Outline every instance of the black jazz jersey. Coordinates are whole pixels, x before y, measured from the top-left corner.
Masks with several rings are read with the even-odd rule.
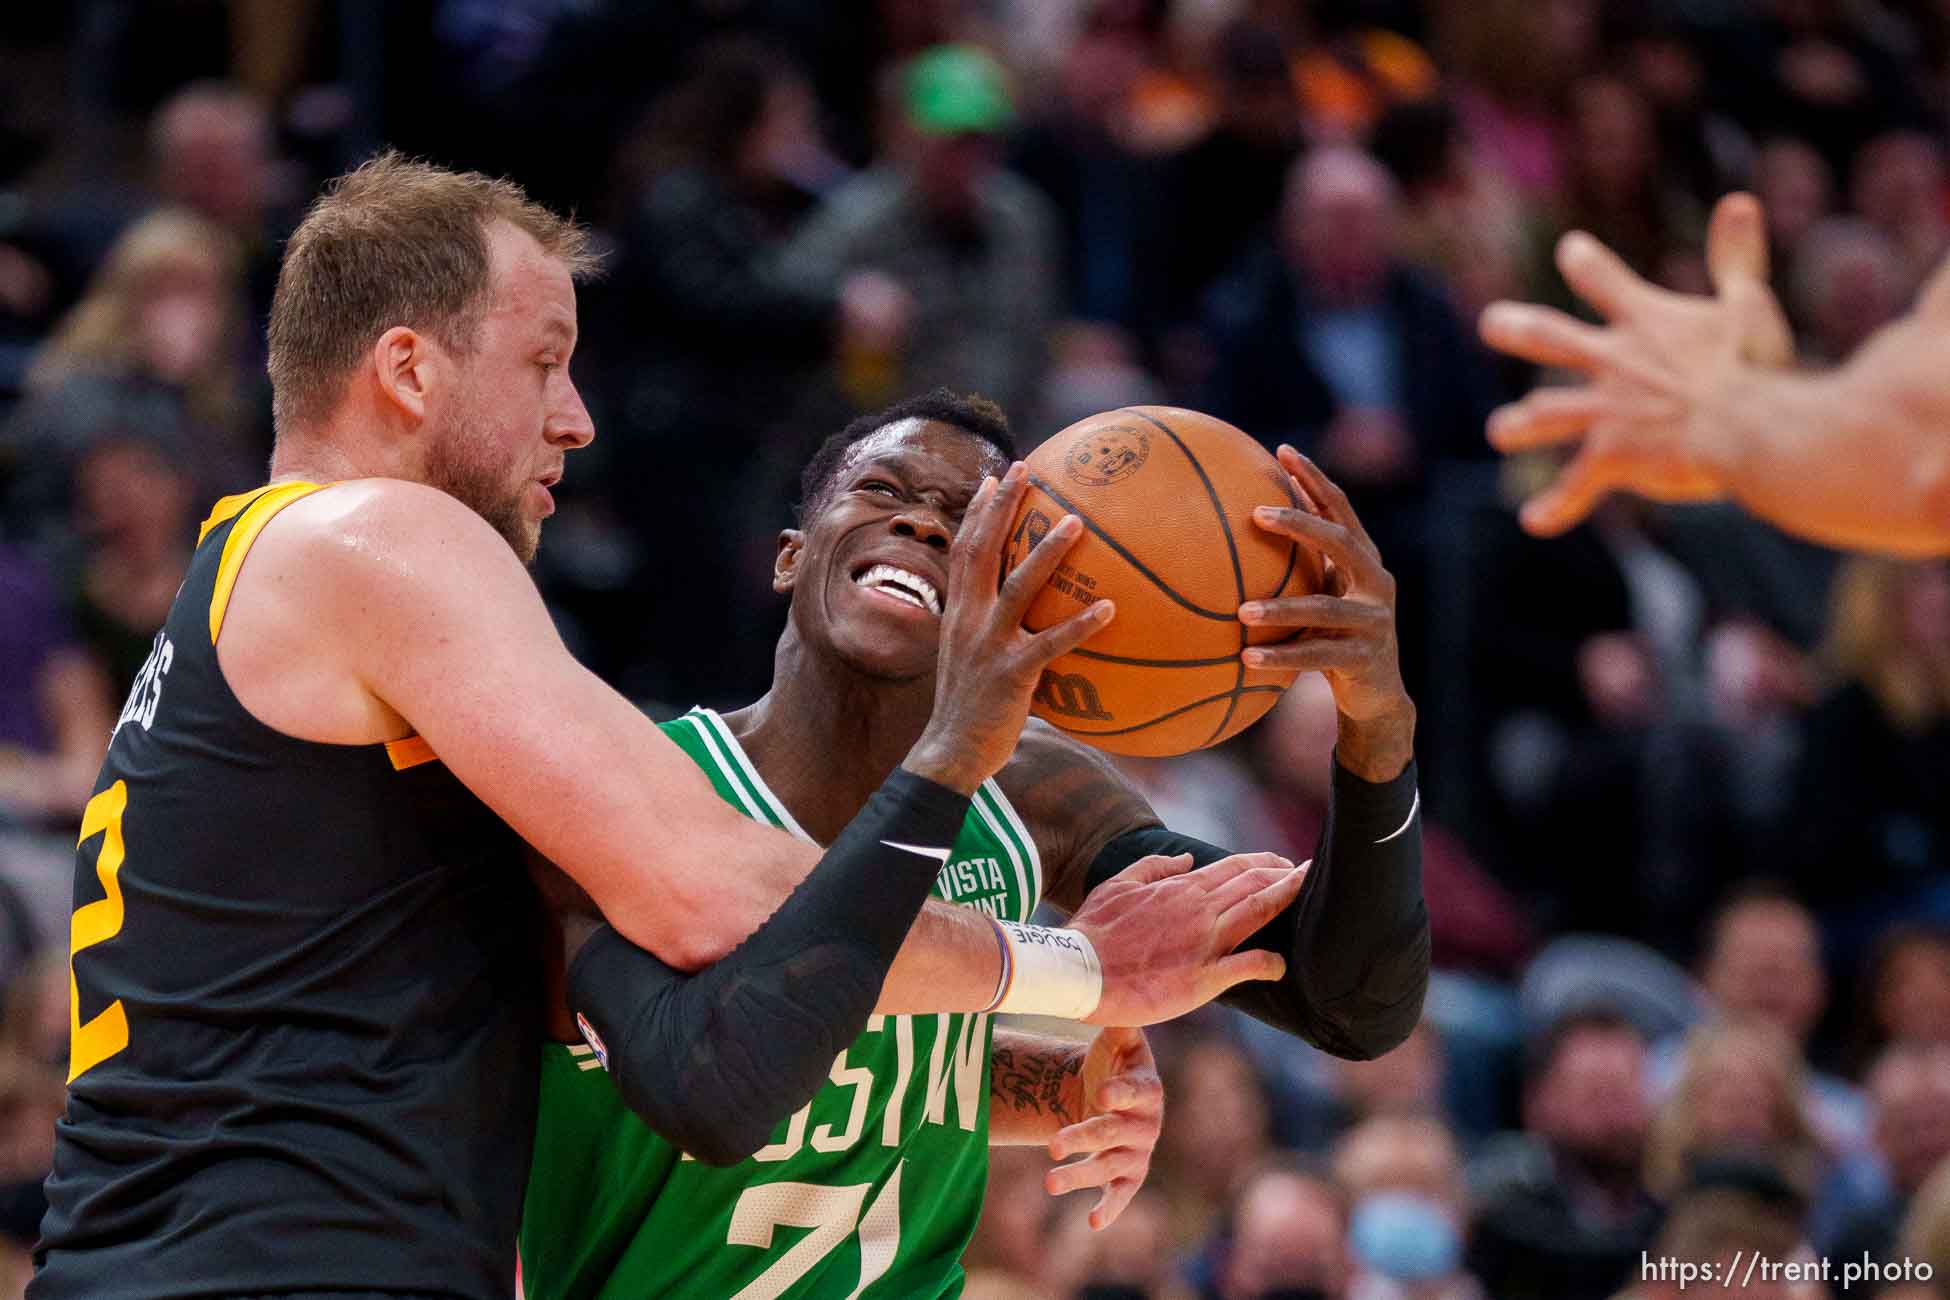
[[[252,541],[277,510],[318,487],[287,482],[221,501],[205,525],[184,583],[123,708],[78,841],[71,953],[71,1056],[68,1103],[58,1129],[32,1300],[91,1300],[376,1291],[501,1300],[513,1294],[515,1233],[533,1129],[541,1031],[537,912],[517,838],[416,739],[361,746],[307,743],[266,727],[242,707],[219,669],[215,646],[231,590]]]

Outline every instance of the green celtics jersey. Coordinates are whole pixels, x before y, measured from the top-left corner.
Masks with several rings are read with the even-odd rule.
[[[624,1106],[591,1047],[550,1045],[544,1051],[537,1132],[519,1243],[526,1300],[650,1300],[655,1297],[767,1300],[775,1298],[941,1297],[960,1293],[962,1253],[979,1218],[986,1182],[991,1028],[987,1015],[871,1016],[865,1033],[834,1060],[826,1087],[777,1128],[769,1144],[735,1167],[713,1169],[676,1150]],[[981,787],[933,890],[935,897],[1025,922],[1040,896],[1043,875],[1035,847],[1001,791],[990,781]],[[663,728],[708,775],[720,796],[752,817],[810,839],[764,782],[718,714],[696,710]]]

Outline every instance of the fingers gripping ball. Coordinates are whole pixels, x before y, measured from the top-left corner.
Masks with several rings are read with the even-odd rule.
[[[1040,631],[1097,599],[1113,599],[1118,614],[1109,626],[1049,666],[1038,685],[1031,711],[1065,732],[1110,752],[1147,756],[1177,755],[1226,740],[1265,714],[1295,675],[1246,667],[1242,649],[1291,634],[1285,629],[1249,628],[1237,620],[1237,608],[1247,600],[1318,593],[1324,584],[1318,555],[1254,526],[1251,515],[1257,505],[1299,505],[1288,477],[1269,453],[1239,429],[1201,413],[1170,407],[1130,407],[1089,417],[1053,436],[1029,457],[1030,486],[1014,523],[1004,566],[1012,569],[1066,512],[1080,516],[1086,532],[1029,610],[1025,624]]]

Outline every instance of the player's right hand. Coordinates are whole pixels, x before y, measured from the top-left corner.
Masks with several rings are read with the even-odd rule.
[[[1028,482],[1027,468],[1018,461],[998,480],[986,479],[971,503],[951,548],[947,599],[943,610],[933,715],[903,765],[907,770],[968,794],[1005,765],[1014,751],[1044,667],[1103,628],[1115,612],[1109,600],[1098,600],[1064,621],[1036,633],[1022,626],[1026,611],[1083,532],[1080,520],[1066,514],[1006,579],[999,582],[1005,545]]]
[[[1294,902],[1308,870],[1272,853],[1237,854],[1194,870],[1191,855],[1144,857],[1091,892],[1067,924],[1088,936],[1101,963],[1103,984],[1100,1002],[1089,1023],[1138,1027],[1187,1014],[1237,984],[1251,980],[1278,980],[1286,973],[1284,956],[1264,949],[1233,950]]]

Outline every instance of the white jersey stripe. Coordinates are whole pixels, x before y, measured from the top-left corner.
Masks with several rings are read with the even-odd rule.
[[[695,729],[727,777],[727,783],[737,795],[739,802],[748,816],[764,824],[775,824],[753,796],[736,777],[731,763],[721,750],[717,740],[711,729],[698,711],[678,720]]]
[[[720,715],[707,708],[698,708],[689,716],[703,718],[706,729],[715,732],[745,780],[767,805],[772,815],[769,819],[752,814],[760,820],[767,820],[782,827],[804,842],[817,844],[764,781]],[[719,754],[715,746],[712,753]]]
[[[1027,910],[1033,912],[1043,898],[1044,880],[1039,848],[998,783],[991,779],[986,785],[993,795],[995,803],[1018,843],[1026,850],[1032,878],[1032,886],[1027,895]]]

